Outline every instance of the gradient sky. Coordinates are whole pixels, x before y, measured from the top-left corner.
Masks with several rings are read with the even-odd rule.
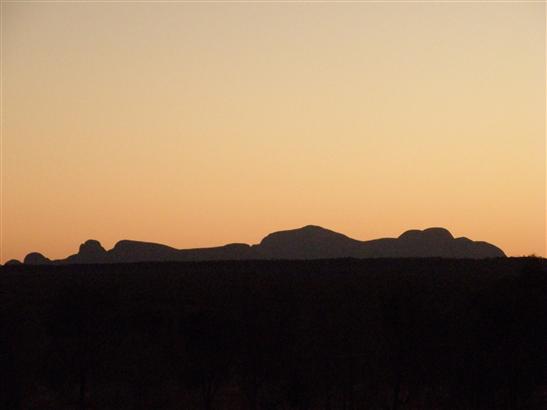
[[[1,262],[38,250],[53,259],[68,256],[87,238],[99,239],[107,249],[123,238],[165,243],[179,248],[210,246],[233,242],[257,243],[268,232],[311,224],[320,225],[362,240],[397,235],[408,229],[443,225],[455,235],[493,242],[511,255],[545,254],[545,3],[337,3],[159,3],[2,3],[2,179]]]

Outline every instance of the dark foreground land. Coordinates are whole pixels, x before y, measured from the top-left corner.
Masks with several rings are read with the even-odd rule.
[[[534,258],[502,258],[486,260],[412,259],[288,261],[258,261],[61,266],[17,266],[0,268],[0,409],[393,409],[546,409],[547,377],[547,273],[545,260]]]

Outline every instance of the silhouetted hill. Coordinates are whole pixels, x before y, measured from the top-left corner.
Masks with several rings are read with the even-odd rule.
[[[51,260],[47,258],[40,253],[36,252],[33,252],[29,254],[24,258],[24,264],[33,265],[41,265],[48,264],[52,261]]]
[[[368,240],[365,253],[360,257],[372,257],[379,255],[386,257],[438,257],[461,258],[475,258],[504,257],[505,255],[503,251],[497,247],[485,242],[476,242],[464,237],[458,238],[454,238],[450,232],[443,228],[430,228],[422,231],[418,230],[410,230],[405,232],[396,239],[384,239],[369,241]]]
[[[315,259],[345,257],[360,257],[359,252],[363,242],[348,237],[344,235],[318,226],[309,225],[302,228],[277,232],[267,235],[256,248],[263,257],[270,259]]]
[[[504,257],[504,252],[499,248],[486,242],[474,241],[464,237],[456,238],[445,228],[431,228],[423,230],[410,230],[395,238],[385,238],[366,241],[360,241],[339,233],[315,225],[309,225],[302,228],[276,232],[269,234],[258,245],[252,245],[236,243],[218,247],[189,249],[178,249],[160,244],[127,240],[120,241],[110,250],[106,251],[97,240],[89,240],[81,245],[78,253],[63,260],[52,261],[37,253],[29,254],[25,259],[25,264],[49,264],[127,263],[151,261],[196,261],[262,259],[314,259],[337,258],[384,258],[417,257],[470,258],[474,259]]]
[[[114,262],[122,261],[127,262],[156,261],[169,260],[176,260],[178,253],[176,249],[168,246],[159,244],[126,240],[117,242],[113,249],[108,252],[108,260]]]
[[[80,245],[79,251],[78,253],[67,258],[66,262],[75,264],[88,263],[102,263],[106,262],[107,256],[107,252],[102,246],[99,241],[95,240],[89,240],[84,243]]]

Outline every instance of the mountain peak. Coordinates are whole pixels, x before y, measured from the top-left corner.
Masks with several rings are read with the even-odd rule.
[[[155,243],[135,241],[133,240],[120,240],[115,245],[113,249],[108,252],[110,257],[115,261],[121,260],[127,262],[155,261],[174,260],[178,260],[179,254],[178,250],[169,246]]]
[[[32,252],[27,255],[24,259],[24,264],[31,265],[42,265],[50,263],[50,260],[40,253],[36,252]]]
[[[425,237],[437,240],[453,240],[454,238],[450,231],[444,228],[440,227],[431,227],[433,228],[428,228],[422,231]]]
[[[70,256],[65,260],[67,263],[78,264],[100,263],[104,263],[108,261],[107,255],[107,251],[103,248],[99,241],[90,239],[80,245],[78,253]]]
[[[303,227],[295,230],[312,231],[329,231],[329,230],[320,226],[316,225],[307,225]]]
[[[416,230],[418,229],[409,230],[400,235],[398,239],[409,240],[425,240],[442,241],[453,240],[454,236],[446,228],[438,227],[432,227],[422,230]]]
[[[79,254],[84,255],[97,255],[105,253],[106,251],[102,246],[100,242],[99,241],[90,239],[80,245],[79,252]]]
[[[310,259],[340,257],[349,257],[354,255],[354,247],[359,242],[344,235],[316,225],[307,225],[303,227],[295,229],[275,232],[264,237],[260,243],[261,252],[270,258],[293,259]]]

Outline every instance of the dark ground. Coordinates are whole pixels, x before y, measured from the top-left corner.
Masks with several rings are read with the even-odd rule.
[[[16,266],[0,268],[0,409],[392,409],[547,409],[547,261],[536,258],[502,258],[487,260],[403,259],[292,261],[260,261],[52,266]]]

